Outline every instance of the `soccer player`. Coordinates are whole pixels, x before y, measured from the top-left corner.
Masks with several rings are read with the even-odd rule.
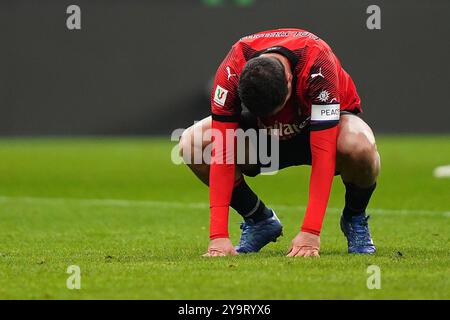
[[[185,160],[194,157],[195,152],[201,152],[212,143],[212,158],[210,162],[187,161],[188,165],[198,178],[210,187],[210,242],[206,256],[219,256],[256,252],[282,234],[282,225],[276,214],[250,189],[243,176],[257,176],[265,166],[260,160],[257,164],[237,163],[234,158],[235,138],[226,134],[228,130],[268,128],[268,135],[276,135],[279,140],[279,169],[304,164],[311,165],[308,205],[300,231],[294,239],[288,252],[288,256],[319,256],[320,234],[334,175],[339,173],[346,188],[344,209],[340,222],[341,228],[347,239],[349,253],[374,253],[376,249],[371,238],[366,210],[375,187],[380,168],[380,160],[372,130],[357,114],[362,111],[354,83],[328,45],[312,33],[298,29],[277,29],[246,36],[235,43],[217,70],[211,97],[211,117],[206,118],[185,130],[180,140],[180,149]],[[242,234],[238,246],[234,247],[229,239],[228,218],[230,205],[243,217]],[[196,131],[204,132],[210,128],[222,133],[223,143],[216,142],[216,138],[193,139]]]

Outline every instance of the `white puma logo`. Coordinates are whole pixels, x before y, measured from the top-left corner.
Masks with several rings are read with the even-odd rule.
[[[324,77],[322,73],[321,67],[320,66],[319,72],[314,74],[311,74],[311,78],[313,79],[317,77],[317,76],[321,76],[323,79]]]
[[[228,79],[229,81],[231,77],[236,76],[237,76],[236,74],[232,74],[231,71],[231,69],[228,65],[226,68],[228,75]]]

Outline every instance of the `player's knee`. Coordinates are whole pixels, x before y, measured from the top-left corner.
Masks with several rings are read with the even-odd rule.
[[[204,147],[203,145],[204,141],[200,140],[194,139],[194,130],[192,126],[183,132],[179,141],[179,154],[183,159],[186,165],[187,165],[193,169],[202,166],[210,162],[210,157],[206,154],[204,154]]]
[[[196,151],[197,152],[201,153],[202,151],[202,147],[201,145],[197,145],[195,144],[195,140],[193,137],[193,131],[192,127],[187,129],[186,129],[181,136],[180,140],[179,141],[179,149],[180,155],[184,160],[187,165],[191,164],[195,156]]]
[[[353,134],[349,134],[342,138],[338,139],[337,151],[341,157],[359,167],[361,166],[373,171],[379,158],[376,145],[374,141],[370,141],[364,133],[355,133]]]
[[[188,155],[187,152],[191,152],[192,148],[192,144],[189,129],[186,129],[182,134],[179,141],[178,145],[179,149],[179,153],[181,157],[184,157],[184,155]]]

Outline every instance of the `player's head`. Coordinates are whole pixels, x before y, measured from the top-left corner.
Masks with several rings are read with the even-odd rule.
[[[267,116],[278,112],[285,104],[291,93],[291,84],[292,76],[290,72],[287,72],[286,67],[280,59],[278,59],[271,54],[262,56],[249,60],[246,64],[240,76],[238,90],[241,101],[246,108],[252,113],[257,116]]]

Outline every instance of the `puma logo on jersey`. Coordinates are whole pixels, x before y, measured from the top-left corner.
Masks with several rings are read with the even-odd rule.
[[[226,68],[228,75],[228,79],[229,81],[231,77],[236,76],[237,76],[236,74],[232,74],[231,71],[231,69],[228,65]]]
[[[321,78],[325,78],[322,73],[321,66],[318,73],[311,74],[311,78],[313,79],[317,77],[318,76],[323,77]]]

